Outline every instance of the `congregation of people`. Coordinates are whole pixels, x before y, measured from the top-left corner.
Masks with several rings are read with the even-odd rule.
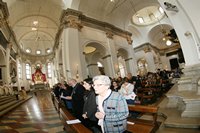
[[[10,84],[8,85],[5,83],[4,85],[0,85],[0,96],[15,96],[16,98],[16,100],[25,99],[27,98],[27,93],[25,89],[26,88],[22,88],[19,92],[18,88],[14,87]]]
[[[126,77],[122,78],[121,77],[115,78],[111,78],[107,76],[103,75],[99,75],[92,78],[88,78],[78,83],[76,79],[70,79],[66,82],[56,84],[53,88],[52,93],[59,99],[63,102],[65,106],[75,117],[81,121],[81,123],[95,133],[105,132],[107,133],[112,132],[116,132],[121,133],[126,132],[127,126],[127,119],[129,115],[128,105],[141,104],[151,104],[161,97],[164,93],[168,91],[172,85],[170,81],[170,77],[174,75],[164,70],[162,72],[159,68],[156,73],[148,73],[143,76],[133,76],[129,72]],[[144,94],[140,95],[142,93],[153,94],[151,93],[157,92],[153,95],[156,97],[153,101],[148,99],[142,101]],[[146,90],[143,88],[148,88]]]

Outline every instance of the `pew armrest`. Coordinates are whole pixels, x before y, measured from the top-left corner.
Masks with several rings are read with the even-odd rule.
[[[157,115],[158,107],[149,106],[137,105],[128,105],[129,111],[134,111],[143,113],[147,113],[153,116],[153,125],[156,125],[157,123]]]

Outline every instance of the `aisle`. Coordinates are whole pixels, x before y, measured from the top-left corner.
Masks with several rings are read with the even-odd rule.
[[[51,100],[51,96],[49,91],[39,91],[36,93],[38,94],[33,96],[33,98],[29,100],[9,113],[4,116],[5,117],[0,118],[0,133],[64,133],[62,124]]]

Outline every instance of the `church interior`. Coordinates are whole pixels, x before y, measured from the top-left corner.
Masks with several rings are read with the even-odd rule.
[[[197,14],[199,10],[200,1],[196,0],[189,1],[187,0],[0,0],[0,133],[28,133],[32,132],[43,133],[62,133],[69,132],[88,133],[93,132],[81,123],[69,125],[65,121],[75,119],[72,112],[64,106],[61,98],[55,95],[55,88],[61,84],[68,86],[69,79],[74,79],[81,84],[84,79],[88,78],[92,78],[97,75],[107,75],[113,81],[121,83],[120,80],[130,76],[133,80],[134,90],[136,96],[134,105],[128,105],[129,112],[139,112],[136,117],[132,116],[128,117],[127,131],[135,133],[199,133],[200,129],[200,22],[200,18]]]

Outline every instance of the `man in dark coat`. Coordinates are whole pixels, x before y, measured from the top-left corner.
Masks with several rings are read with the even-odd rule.
[[[72,109],[75,116],[77,118],[83,122],[84,122],[84,120],[82,116],[84,103],[84,97],[83,99],[85,89],[84,88],[83,86],[74,79],[70,79],[68,82],[69,85],[73,87],[72,94],[71,92],[71,96],[68,96],[67,99],[72,100]]]

